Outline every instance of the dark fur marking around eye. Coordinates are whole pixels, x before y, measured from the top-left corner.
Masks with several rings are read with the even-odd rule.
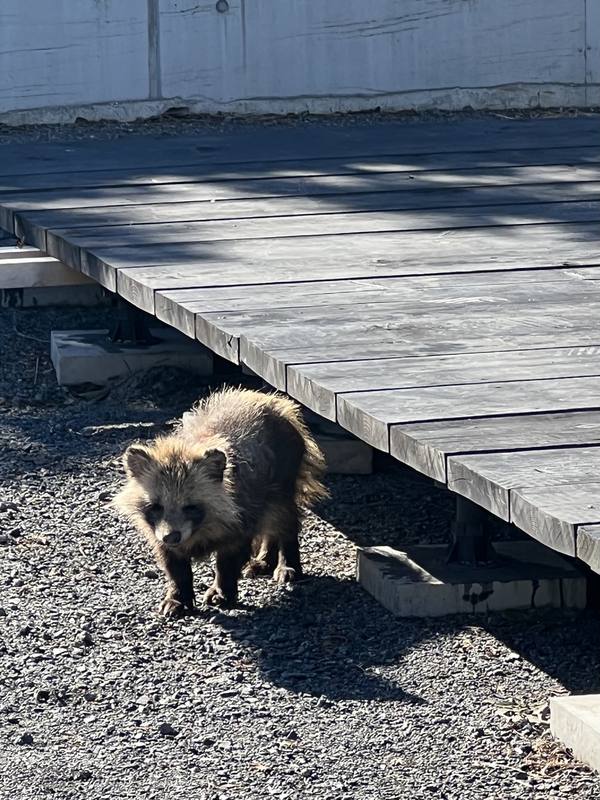
[[[163,506],[160,503],[156,502],[147,505],[144,507],[143,512],[146,519],[149,524],[154,525],[159,521],[162,515],[164,510]]]
[[[195,504],[190,504],[183,507],[183,512],[188,519],[197,524],[202,521],[205,515],[205,509],[201,505]]]

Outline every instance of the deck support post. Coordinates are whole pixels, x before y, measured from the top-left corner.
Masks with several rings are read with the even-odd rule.
[[[497,562],[498,558],[492,544],[490,534],[486,524],[486,514],[484,509],[462,496],[456,495],[456,515],[452,525],[452,534],[453,540],[448,553],[448,563],[476,566],[486,565],[490,566]]]
[[[117,306],[117,318],[113,327],[109,333],[110,342],[143,347],[156,343],[159,341],[150,331],[147,315],[139,309],[118,297]]]

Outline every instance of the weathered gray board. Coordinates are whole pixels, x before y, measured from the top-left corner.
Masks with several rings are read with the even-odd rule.
[[[532,536],[558,551],[574,556],[578,554],[576,540],[579,527],[600,523],[600,482],[585,482],[545,487],[516,489],[511,494],[511,518],[514,524]]]
[[[22,188],[28,175],[69,174],[91,171],[97,174],[108,170],[149,168],[149,175],[152,170],[168,167],[180,172],[194,165],[203,166],[209,172],[217,166],[255,163],[268,164],[306,159],[378,157],[400,155],[429,155],[475,152],[501,157],[505,151],[528,150],[534,156],[537,149],[559,148],[568,152],[570,148],[597,148],[598,117],[591,115],[573,121],[569,119],[531,120],[488,119],[483,123],[479,120],[466,120],[449,125],[425,124],[407,125],[401,121],[385,121],[375,125],[358,120],[342,129],[326,124],[262,126],[259,121],[256,125],[232,126],[226,131],[209,128],[199,136],[179,137],[145,136],[102,140],[83,139],[66,143],[56,142],[11,144],[10,157],[0,165],[0,177],[12,178],[15,190]]]
[[[586,525],[578,527],[576,541],[577,555],[596,572],[600,574],[600,525]]]
[[[396,191],[392,188],[375,192],[364,189],[325,195],[310,195],[310,186],[302,196],[282,196],[237,200],[233,199],[190,201],[180,197],[178,202],[158,201],[113,208],[104,206],[46,211],[31,211],[24,215],[17,213],[13,221],[15,233],[20,238],[42,248],[46,247],[46,231],[56,232],[67,225],[70,230],[64,235],[67,240],[72,241],[71,230],[126,226],[127,232],[134,225],[169,224],[192,222],[213,222],[217,220],[255,220],[268,217],[270,226],[273,219],[319,215],[319,221],[327,226],[328,220],[321,217],[372,211],[380,212],[434,209],[454,209],[477,207],[484,220],[488,211],[487,206],[497,207],[518,205],[537,206],[543,203],[580,203],[600,200],[600,184],[596,181],[584,181],[500,187],[464,187]],[[548,208],[544,218],[553,216],[553,208]],[[120,231],[114,230],[111,235],[118,238]],[[456,227],[455,220],[450,217],[451,227]],[[418,227],[416,222],[409,225],[411,229]],[[78,240],[88,232],[83,230]],[[259,232],[259,239],[265,235]],[[97,234],[90,232],[92,238]]]
[[[598,482],[600,478],[600,447],[583,447],[579,448],[548,449],[541,451],[508,452],[450,457],[448,461],[447,487],[480,505],[504,520],[511,521],[510,502],[513,491],[566,484]]]
[[[284,391],[288,390],[288,370],[292,365],[377,360],[385,358],[428,357],[470,353],[476,358],[487,358],[488,353],[549,348],[557,343],[556,331],[550,322],[541,324],[529,319],[515,326],[509,319],[500,323],[492,316],[479,315],[478,319],[450,326],[451,320],[447,320],[444,327],[445,338],[418,329],[406,330],[403,337],[383,337],[376,334],[352,341],[351,335],[341,343],[328,341],[326,337],[312,346],[298,347],[292,345],[281,347],[254,337],[250,342],[242,335],[238,345],[240,362],[259,374],[270,384]],[[588,321],[566,327],[561,331],[560,342],[562,346],[575,349],[596,344],[600,336],[599,320],[592,316]],[[230,333],[229,353],[235,352],[235,337]]]
[[[71,266],[81,268],[81,251],[120,246],[134,247],[151,244],[204,242],[246,239],[287,238],[310,236],[380,233],[488,227],[494,226],[533,225],[546,226],[558,223],[596,222],[600,216],[600,202],[588,201],[572,201],[541,204],[533,202],[519,205],[493,205],[421,211],[383,211],[379,210],[291,216],[285,217],[230,220],[227,224],[212,221],[157,223],[142,225],[46,230],[44,242],[34,242],[37,246]]]
[[[459,317],[452,306],[422,303],[385,302],[321,307],[301,307],[276,310],[223,313],[206,313],[196,316],[196,336],[202,343],[219,348],[221,355],[235,362],[240,360],[262,375],[262,361],[260,353],[279,348],[294,348],[301,344],[296,326],[302,326],[303,337],[311,346],[325,348],[331,341],[333,350],[340,344],[356,345],[355,360],[377,357],[376,349],[365,355],[361,350],[362,345],[389,345],[393,350],[382,355],[434,355],[502,349],[517,349],[517,345],[506,343],[523,335],[522,346],[526,347],[525,338],[531,339],[529,347],[548,346],[538,339],[559,330],[562,337],[579,330],[593,338],[560,342],[567,345],[592,344],[597,341],[598,319],[597,297],[587,291],[587,281],[581,294],[576,291],[573,296],[579,296],[581,310],[574,317],[571,312],[572,301],[567,289],[562,297],[558,293],[548,302],[528,302],[526,296],[521,302],[507,303],[499,307],[481,300],[469,304],[469,315]],[[339,360],[334,355],[320,360]]]
[[[378,449],[389,452],[389,426],[405,423],[521,414],[525,415],[558,411],[600,409],[600,377],[577,378],[530,381],[506,381],[502,383],[492,383],[342,394],[338,399],[338,421],[342,426]]]
[[[390,453],[401,461],[442,483],[447,483],[447,462],[450,457],[478,453],[506,453],[523,450],[543,450],[549,448],[581,447],[600,444],[600,411],[575,412],[446,420],[421,423],[394,425],[390,428]]]
[[[282,195],[303,184],[304,179],[351,175],[357,179],[383,172],[396,173],[398,181],[406,180],[433,186],[452,182],[452,172],[463,172],[470,184],[494,183],[495,172],[500,169],[517,178],[520,168],[556,168],[563,166],[574,169],[572,180],[586,180],[589,176],[588,169],[594,170],[600,161],[600,156],[591,146],[585,147],[533,148],[514,150],[482,150],[470,152],[445,152],[378,155],[367,154],[348,157],[313,158],[292,160],[227,163],[194,163],[178,166],[162,166],[158,163],[144,167],[109,167],[101,170],[0,175],[0,191],[15,204],[3,209],[0,220],[12,220],[12,211],[67,207],[78,208],[77,201],[81,196],[83,206],[90,205],[88,196],[120,188],[126,199],[128,190],[136,191],[147,189],[151,192],[181,186],[183,191],[190,182],[196,185],[206,183],[226,197],[237,190],[245,192],[250,181],[273,182],[275,193]],[[120,205],[118,196],[108,196],[108,206]],[[542,180],[542,174],[534,182]]]
[[[257,291],[251,293],[248,286],[210,286],[170,291],[154,292],[154,312],[158,318],[194,338],[196,316],[215,311],[229,312],[284,309],[289,308],[312,307],[371,302],[388,302],[392,299],[438,301],[440,305],[459,305],[478,299],[483,302],[504,304],[507,299],[501,292],[505,286],[510,293],[526,293],[528,284],[547,282],[568,282],[571,287],[578,280],[566,270],[556,269],[523,270],[517,274],[513,271],[497,271],[444,275],[369,278],[311,281],[300,283],[262,283]],[[600,279],[600,268],[592,268],[597,270]]]
[[[328,419],[336,419],[336,400],[346,392],[366,391],[420,387],[485,383],[509,380],[533,380],[600,375],[600,338],[597,346],[576,348],[571,347],[492,352],[478,358],[472,353],[436,357],[383,359],[290,366],[287,371],[287,388],[290,394],[307,406]]]
[[[477,230],[438,231],[297,237],[292,243],[287,239],[204,242],[186,242],[129,247],[102,248],[80,252],[82,271],[151,313],[154,309],[154,291],[213,286],[253,285],[276,282],[297,282],[300,275],[304,281],[469,272],[476,271],[571,266],[575,268],[600,264],[600,252],[597,245],[597,226],[596,222],[556,225],[495,227]]]
[[[94,144],[90,152],[79,142],[72,150],[51,145],[18,149],[0,182],[6,184],[1,216],[29,238],[39,237],[75,267],[233,361],[238,361],[367,440],[436,479],[446,481],[561,551],[587,554],[588,563],[596,563],[595,457],[600,448],[600,297],[596,279],[600,264],[597,119],[547,124],[480,123],[463,126],[351,126],[343,134],[318,126],[258,134],[256,129],[192,139]]]
[[[429,159],[426,168],[396,156],[379,165],[375,156],[349,165],[344,159],[315,160],[302,167],[278,168],[272,176],[255,178],[217,173],[206,178],[199,174],[197,180],[170,172],[162,176],[158,170],[145,177],[130,171],[121,173],[102,173],[102,183],[109,181],[112,174],[118,187],[110,184],[88,188],[68,187],[10,193],[10,209],[0,208],[0,226],[13,229],[13,214],[40,210],[51,211],[100,207],[115,209],[124,206],[206,201],[211,202],[257,198],[302,196],[319,197],[356,192],[412,192],[416,190],[434,192],[468,187],[517,186],[596,181],[600,180],[600,168],[586,149],[573,149],[569,151],[570,165],[555,164],[557,157],[565,157],[564,150],[523,151],[521,159],[516,154],[510,167],[480,165],[476,167],[468,165],[473,156],[480,162],[480,154],[458,154],[466,166],[455,168],[449,167],[444,155],[443,167],[435,169]],[[522,166],[515,165],[515,160],[527,162]],[[583,163],[578,167],[572,163],[581,159]]]

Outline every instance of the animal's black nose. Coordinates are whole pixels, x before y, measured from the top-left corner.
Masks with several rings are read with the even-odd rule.
[[[180,543],[181,539],[181,532],[178,530],[173,530],[163,537],[164,544],[173,545]]]

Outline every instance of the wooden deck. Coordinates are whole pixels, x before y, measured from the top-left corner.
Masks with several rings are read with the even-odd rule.
[[[235,362],[243,362],[275,386],[374,445],[488,509],[561,552],[577,555],[600,572],[600,117],[520,122],[497,119],[461,123],[409,124],[403,123],[253,127],[195,138],[150,138],[0,148],[0,225]]]

